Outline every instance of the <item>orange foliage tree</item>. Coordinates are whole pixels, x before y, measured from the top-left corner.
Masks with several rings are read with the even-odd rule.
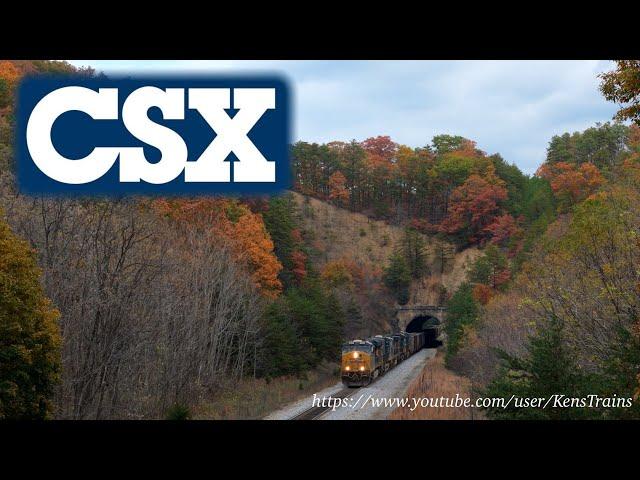
[[[565,209],[585,199],[592,194],[604,183],[604,179],[597,167],[591,163],[583,163],[578,166],[567,162],[559,162],[552,164],[544,163],[535,174],[548,180],[554,193],[562,205],[560,207]]]
[[[321,279],[330,286],[335,287],[353,286],[354,279],[350,269],[346,262],[342,260],[338,260],[332,261],[324,265],[321,272]]]
[[[15,84],[19,78],[20,74],[18,68],[10,61],[6,60],[2,60],[0,63],[0,79],[7,81],[9,83]]]
[[[340,171],[336,171],[330,176],[328,181],[329,193],[329,199],[334,201],[340,205],[346,205],[349,201],[349,196],[350,196],[348,188],[346,186],[347,179]]]
[[[476,301],[482,305],[486,305],[495,295],[496,291],[492,288],[490,286],[478,283],[473,286],[472,295],[475,301]]]
[[[274,253],[274,245],[266,229],[261,215],[253,212],[245,205],[235,200],[220,198],[213,199],[205,198],[196,199],[160,199],[152,202],[152,207],[159,213],[180,222],[185,228],[195,228],[211,234],[208,238],[214,241],[221,238],[229,245],[235,258],[247,267],[262,294],[270,298],[275,298],[283,290],[278,275],[283,268]]]
[[[13,91],[20,77],[20,72],[13,62],[6,60],[2,60],[0,63],[0,114],[2,109],[6,109],[11,108],[11,106],[13,95]]]

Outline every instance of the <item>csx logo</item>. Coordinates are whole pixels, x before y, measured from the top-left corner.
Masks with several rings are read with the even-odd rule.
[[[268,192],[287,187],[289,178],[288,163],[289,105],[286,85],[279,79],[200,78],[124,79],[35,78],[24,80],[19,92],[18,117],[18,178],[21,189],[27,193],[121,194],[126,193],[193,193]]]

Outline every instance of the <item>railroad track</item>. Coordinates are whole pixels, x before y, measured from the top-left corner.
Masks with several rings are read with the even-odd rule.
[[[291,420],[312,420],[316,419],[328,411],[332,409],[332,405],[326,406],[314,406],[291,418]],[[359,390],[358,389],[350,388],[346,388],[330,396],[335,399],[343,399],[349,397]]]

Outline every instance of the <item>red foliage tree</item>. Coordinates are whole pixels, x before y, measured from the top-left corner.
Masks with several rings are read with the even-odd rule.
[[[492,287],[497,288],[506,283],[511,277],[511,272],[509,268],[503,268],[505,269],[496,270],[491,278]]]
[[[517,224],[515,219],[509,214],[506,214],[495,217],[492,223],[483,229],[484,233],[491,237],[489,242],[500,246],[506,246],[512,238],[516,238],[522,234],[522,229]]]
[[[389,136],[379,136],[366,139],[361,144],[362,147],[367,153],[378,156],[388,161],[394,158],[398,149],[398,145],[394,142],[393,142]]]
[[[303,242],[303,238],[300,229],[296,228],[292,230],[291,231],[291,237],[296,244],[302,244]]]
[[[302,251],[296,250],[291,254],[291,258],[293,265],[292,271],[295,277],[298,284],[302,282],[307,275],[306,264],[307,257]]]
[[[427,219],[419,219],[413,218],[410,223],[411,228],[412,228],[426,234],[431,234],[439,232],[439,225],[430,223]]]
[[[470,243],[479,241],[485,235],[484,228],[493,222],[494,218],[500,211],[499,202],[506,200],[508,195],[503,181],[490,174],[484,178],[474,173],[464,183],[453,191],[447,217],[440,225],[439,231],[449,234],[466,234]]]

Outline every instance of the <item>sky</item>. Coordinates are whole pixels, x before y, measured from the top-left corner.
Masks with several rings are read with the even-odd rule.
[[[363,140],[376,135],[389,135],[394,141],[413,147],[425,146],[438,134],[460,135],[476,141],[479,148],[489,154],[500,153],[508,162],[516,164],[524,173],[533,174],[544,160],[547,145],[553,135],[583,130],[600,122],[609,122],[617,109],[616,105],[606,101],[599,92],[597,74],[614,68],[611,61],[265,61],[130,61],[78,60],[69,62],[79,66],[90,66],[107,74],[206,72],[230,74],[247,72],[276,73],[288,79],[293,95],[293,139],[311,142]]]

